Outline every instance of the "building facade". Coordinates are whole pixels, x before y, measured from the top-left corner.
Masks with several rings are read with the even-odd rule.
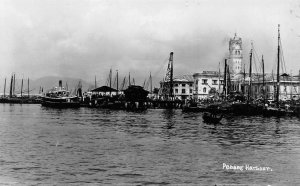
[[[206,99],[217,94],[221,94],[223,91],[223,87],[224,81],[222,76],[219,72],[215,71],[204,71],[201,73],[197,73],[193,74],[194,84],[194,94],[193,94],[195,99]]]
[[[271,100],[275,100],[276,98],[277,87],[276,85],[277,83],[275,79],[273,79],[271,74],[268,74],[265,81],[265,92],[264,94],[263,87],[263,83],[261,78],[259,79],[260,80],[256,79],[253,80],[250,94],[253,99],[256,99],[263,98],[263,95],[265,95],[266,99]],[[295,77],[285,77],[281,76],[280,78],[279,95],[279,99],[282,100],[295,100],[300,98],[300,83],[299,78]],[[246,85],[246,91],[247,93],[249,89],[249,85]]]
[[[193,76],[191,75],[181,75],[183,76],[178,76],[173,78],[173,93],[174,99],[180,100],[184,100],[192,98],[193,94],[193,82],[194,84]],[[168,82],[160,82],[160,90],[162,90],[165,83],[170,83]],[[163,100],[162,93],[160,93],[160,96]]]

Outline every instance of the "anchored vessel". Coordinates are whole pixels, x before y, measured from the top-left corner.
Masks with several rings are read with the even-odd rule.
[[[62,82],[60,79],[59,83],[59,87],[56,87],[52,90],[45,94],[46,95],[42,97],[42,106],[60,108],[75,108],[80,107],[80,103],[78,98],[79,97],[70,95],[70,92],[63,87],[62,86]]]

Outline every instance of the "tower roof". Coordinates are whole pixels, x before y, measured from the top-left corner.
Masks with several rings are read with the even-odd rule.
[[[234,35],[234,37],[230,40],[241,40],[241,37],[238,37],[236,31]]]

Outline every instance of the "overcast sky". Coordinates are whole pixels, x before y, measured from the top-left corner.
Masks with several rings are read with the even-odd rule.
[[[127,75],[130,71],[133,77],[138,77],[142,83],[150,72],[159,79],[163,79],[166,69],[167,61],[170,52],[174,51],[174,65],[175,75],[191,74],[205,70],[218,70],[218,65],[228,54],[228,41],[236,33],[243,41],[244,62],[248,64],[249,58],[250,44],[252,40],[256,51],[259,58],[263,53],[268,71],[275,67],[277,39],[277,25],[281,23],[281,38],[287,71],[296,74],[300,68],[300,1],[282,0],[145,0],[15,0],[0,0],[0,78],[9,77],[12,72],[25,77],[35,78],[54,75],[82,78],[89,81],[93,81],[95,74],[104,84],[110,68],[119,69],[120,76]]]

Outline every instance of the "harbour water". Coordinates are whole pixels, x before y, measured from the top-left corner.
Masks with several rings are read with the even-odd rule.
[[[45,108],[38,105],[0,104],[0,185],[169,185],[218,185],[233,184],[256,185],[300,185],[300,119],[296,117],[275,118],[251,117],[224,117],[221,124],[213,125],[202,123],[202,113],[184,113],[180,110],[148,110],[140,113],[86,108],[70,109],[57,109]],[[246,170],[246,166],[256,167],[268,167],[268,170]],[[243,166],[243,170],[233,170],[234,166]],[[231,169],[226,169],[226,165],[231,165]]]

